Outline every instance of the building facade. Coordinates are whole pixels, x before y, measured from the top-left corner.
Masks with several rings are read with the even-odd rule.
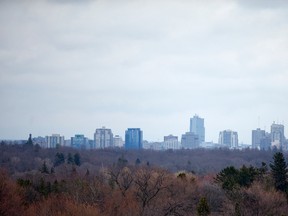
[[[143,132],[139,129],[141,128],[128,128],[125,132],[125,149],[142,149],[143,147]]]
[[[276,147],[278,149],[286,149],[285,146],[286,138],[285,140],[284,131],[284,125],[278,124],[273,123],[271,126],[271,134],[270,132],[271,140],[271,144],[272,148]]]
[[[255,129],[257,130],[252,130],[252,148],[256,149],[260,149],[260,144],[262,139],[264,139],[266,134],[265,131],[266,130],[262,130],[259,128]]]
[[[147,142],[149,141],[145,142],[143,140],[143,149],[146,149],[158,151],[163,150],[163,142]]]
[[[47,148],[47,142],[45,137],[37,136],[39,137],[35,137],[32,139],[34,144],[36,145],[37,144],[42,148]]]
[[[179,142],[178,140],[178,136],[168,135],[169,136],[164,136],[164,141],[162,145],[162,149],[164,150],[173,149],[173,150],[180,149],[180,147],[181,147]]]
[[[77,134],[73,137],[71,137],[71,146],[72,148],[83,149],[88,149],[90,148],[89,143],[89,139],[84,136],[84,135]]]
[[[182,135],[181,140],[181,147],[185,149],[192,149],[199,148],[200,146],[199,138],[198,135],[197,135],[192,132],[186,132],[186,133]]]
[[[265,137],[262,138],[260,142],[260,149],[263,150],[270,150],[271,148],[271,137],[269,133],[267,131],[265,134]]]
[[[99,149],[110,148],[114,146],[113,143],[113,134],[111,130],[104,127],[100,128],[95,130],[94,136],[95,148]]]
[[[198,135],[199,139],[199,141],[200,143],[205,142],[205,131],[204,122],[204,118],[201,118],[197,115],[193,115],[195,116],[192,118],[190,118],[190,132],[192,132],[196,135]]]
[[[115,135],[113,139],[114,145],[114,147],[118,147],[122,148],[124,146],[124,142],[121,136],[117,135]]]
[[[55,148],[59,146],[65,146],[65,141],[64,136],[60,136],[60,134],[52,134],[52,136],[46,136],[46,138],[47,148]]]
[[[238,148],[238,133],[234,131],[230,130],[224,130],[219,133],[219,138],[218,143],[223,146],[230,148]]]

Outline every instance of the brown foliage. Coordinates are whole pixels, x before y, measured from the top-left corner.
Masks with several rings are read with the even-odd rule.
[[[23,200],[21,194],[22,193],[20,189],[16,184],[16,183],[9,179],[5,171],[1,169],[0,170],[0,215],[7,216],[17,216],[21,213],[24,212]]]
[[[286,198],[284,194],[276,191],[272,188],[269,190],[264,190],[261,184],[255,183],[253,186],[243,191],[243,213],[246,215],[264,215],[262,216],[269,215],[283,215],[287,214],[288,210],[288,207]]]
[[[12,177],[20,177],[24,182],[29,179],[32,183],[21,188],[1,170],[0,173],[0,215],[27,215],[31,216],[42,215],[62,215],[83,216],[87,215],[120,216],[150,216],[157,215],[182,216],[196,215],[200,199],[205,198],[212,215],[261,215],[285,215],[288,211],[285,195],[275,191],[269,177],[264,175],[250,186],[228,192],[213,183],[215,175],[209,174],[201,177],[198,173],[206,173],[210,170],[214,171],[219,169],[223,164],[227,165],[231,158],[236,157],[237,164],[242,164],[255,159],[257,155],[267,158],[271,153],[255,151],[242,152],[197,150],[193,151],[182,151],[152,152],[148,151],[132,152],[125,152],[125,157],[129,162],[120,166],[112,165],[123,151],[119,150],[84,151],[80,153],[84,163],[79,168],[66,164],[55,167],[55,173],[43,174],[39,173],[39,165],[47,158],[53,158],[58,150],[50,149],[42,149],[38,152],[28,149],[17,147],[11,148],[18,151],[17,157],[8,149],[6,153],[0,152],[0,157],[3,156],[2,165],[8,166]],[[144,161],[149,161],[150,166],[131,166],[137,157]],[[33,156],[32,164],[27,163],[29,154]],[[67,155],[71,149],[59,149]],[[175,175],[173,171],[188,170]],[[155,168],[156,165],[160,165],[166,169]],[[40,159],[35,167],[35,158]],[[213,160],[222,164],[214,164]],[[16,175],[14,171],[21,171]],[[211,160],[205,160],[211,156]],[[50,167],[52,163],[47,163]]]
[[[96,206],[78,203],[74,200],[70,198],[68,198],[64,196],[52,196],[40,202],[31,205],[27,211],[27,215],[32,216],[45,216],[49,215],[54,216],[96,216],[101,215],[97,207]]]
[[[288,209],[287,201],[285,195],[282,193],[278,192],[273,188],[265,189],[263,184],[258,183],[260,182],[256,182],[249,188],[243,188],[239,191],[234,193],[233,199],[231,199],[224,204],[224,208],[226,213],[225,215],[231,215],[235,214],[246,215],[260,216],[283,215],[287,215]]]
[[[109,171],[107,172],[111,187],[117,186],[117,187],[121,192],[122,196],[124,196],[125,198],[126,191],[130,189],[133,184],[134,180],[133,174],[134,176],[134,170],[127,167],[120,167],[116,166],[109,169]]]

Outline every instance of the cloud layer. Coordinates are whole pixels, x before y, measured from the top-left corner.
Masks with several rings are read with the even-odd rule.
[[[206,140],[217,140],[219,131],[229,128],[238,131],[240,140],[246,143],[251,143],[251,130],[259,126],[268,130],[273,120],[288,123],[287,106],[288,82],[288,9],[286,1],[277,1],[272,5],[267,1],[253,1],[253,4],[242,1],[193,1],[179,0],[154,1],[130,0],[116,1],[110,0],[64,1],[30,1],[1,1],[0,6],[0,94],[1,102],[0,115],[2,122],[0,129],[0,138],[25,138],[30,131],[34,135],[45,135],[57,132],[69,137],[77,133],[83,133],[91,139],[95,129],[104,125],[111,128],[115,133],[123,136],[126,127],[141,127],[144,132],[144,138],[150,140],[162,140],[164,135],[172,133],[179,136],[189,129],[189,118],[196,113],[205,118],[206,132]]]

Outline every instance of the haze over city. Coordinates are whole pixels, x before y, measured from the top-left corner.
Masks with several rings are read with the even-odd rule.
[[[231,129],[237,131],[239,136],[239,142],[251,143],[251,130],[259,127],[268,131],[273,121],[286,125],[284,134],[287,134],[288,56],[288,1],[240,1],[234,0],[212,1],[158,0],[154,1],[128,0],[119,1],[107,0],[70,0],[52,0],[24,1],[0,1],[0,102],[0,139],[26,139],[29,133],[41,136],[56,133],[71,137],[80,132],[91,139],[96,128],[104,126],[112,129],[114,134],[124,135],[125,130],[129,127],[140,127],[143,131],[144,140],[162,140],[164,135],[173,134],[179,136],[189,130],[189,120],[195,113],[205,119],[206,141],[217,141],[220,130]]]

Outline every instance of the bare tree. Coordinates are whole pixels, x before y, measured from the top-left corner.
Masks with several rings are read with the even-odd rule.
[[[108,172],[108,176],[110,177],[110,183],[114,184],[115,183],[121,192],[122,196],[125,197],[126,191],[130,190],[129,189],[132,185],[134,180],[133,177],[133,169],[131,169],[127,167],[119,168],[121,167],[113,167],[115,168],[111,168]]]
[[[136,192],[135,190],[136,196],[136,197],[139,201],[142,207],[142,210],[141,215],[143,215],[146,207],[148,207],[152,201],[153,200],[157,198],[157,197],[160,193],[161,192],[167,188],[167,183],[166,185],[165,178],[168,176],[166,171],[160,170],[155,170],[147,168],[142,168],[138,170],[137,169],[135,180]]]

